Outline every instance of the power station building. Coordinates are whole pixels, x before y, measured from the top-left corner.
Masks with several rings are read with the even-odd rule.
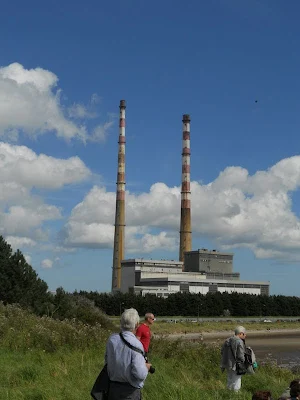
[[[179,249],[179,261],[169,260],[157,260],[138,258],[124,260],[125,248],[125,129],[125,113],[126,105],[125,100],[120,100],[120,107],[118,154],[118,165],[117,180],[115,226],[112,277],[112,292],[120,291],[124,293],[131,292],[142,295],[149,293],[165,297],[173,293],[185,292],[206,294],[212,292],[232,292],[269,295],[269,282],[251,281],[240,280],[240,274],[233,271],[233,253],[227,253],[205,249],[192,250],[190,170],[190,117],[187,113],[183,115],[182,124],[182,160],[180,238]]]
[[[136,259],[123,260],[121,263],[122,269],[121,292],[131,292],[142,295],[149,294],[154,294],[162,297],[166,297],[173,293],[182,292],[198,293],[205,294],[215,292],[226,292],[230,293],[234,292],[261,295],[269,295],[269,282],[253,281],[246,281],[240,280],[240,274],[233,272],[233,253],[222,253],[215,250],[200,249],[198,250],[185,253],[185,269],[183,273],[183,262],[179,261]]]

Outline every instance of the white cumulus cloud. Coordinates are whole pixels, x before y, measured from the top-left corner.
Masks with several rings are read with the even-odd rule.
[[[23,146],[12,145],[7,143],[0,142],[0,182],[4,182],[8,185],[13,183],[22,185],[25,187],[31,187],[48,188],[52,189],[59,188],[65,185],[79,182],[88,178],[91,172],[78,157],[72,157],[68,159],[59,159],[42,154],[38,155],[27,147]]]
[[[291,261],[300,259],[300,219],[293,211],[291,194],[300,187],[300,156],[294,156],[280,161],[269,169],[250,175],[246,169],[239,167],[227,167],[214,181],[207,184],[192,182],[192,227],[194,236],[206,236],[225,248],[245,247],[251,249],[258,258],[282,259]],[[127,192],[126,199],[126,251],[149,252],[159,248],[172,250],[178,245],[180,210],[180,187],[169,187],[163,183],[155,183],[147,193],[135,194]],[[73,210],[64,230],[63,242],[69,246],[98,247],[112,247],[114,229],[115,193],[95,186]]]
[[[27,237],[8,236],[5,239],[12,247],[15,250],[25,247],[34,247],[37,243],[37,242]]]
[[[20,132],[23,132],[29,136],[33,137],[50,132],[54,132],[56,136],[68,140],[75,138],[85,141],[91,139],[97,142],[97,137],[95,134],[89,135],[88,129],[84,123],[80,124],[75,120],[78,118],[89,118],[94,115],[85,106],[77,104],[70,107],[68,117],[65,115],[63,106],[61,104],[61,90],[57,88],[58,78],[54,73],[42,68],[26,69],[20,63],[15,62],[5,67],[0,68],[0,137],[7,138],[12,141],[16,141]],[[95,103],[95,95],[93,95],[91,103]],[[108,129],[104,123],[103,130]],[[98,140],[102,141],[101,136]]]
[[[85,105],[81,104],[73,104],[70,108],[69,106],[68,113],[69,117],[77,119],[93,118],[97,117],[97,114],[96,113],[89,110]]]
[[[43,261],[42,259],[41,266],[42,268],[47,269],[51,269],[53,265],[53,261],[49,259],[44,259]]]
[[[28,254],[24,254],[24,257],[26,261],[29,265],[31,265],[32,257]]]
[[[96,126],[94,129],[90,138],[90,141],[95,142],[105,142],[107,138],[109,131],[109,130],[112,126],[114,122],[113,121],[109,121],[104,124]]]
[[[115,199],[115,193],[105,191],[105,189],[94,186],[82,202],[77,205],[73,210],[70,217],[61,234],[62,242],[67,246],[97,248],[109,248],[113,247],[114,229]],[[132,253],[136,251],[143,253],[148,253],[156,249],[173,250],[177,243],[177,239],[168,232],[163,231],[153,235],[149,230],[151,227],[148,219],[138,221],[138,217],[129,215],[127,219],[125,232],[126,236],[126,251]],[[128,208],[139,202],[134,195],[127,195],[130,199]],[[141,222],[139,223],[135,225],[136,222]]]
[[[60,208],[50,204],[46,204],[38,194],[33,194],[32,190],[46,189],[50,190],[59,189],[67,185],[79,183],[89,178],[91,172],[78,157],[72,157],[68,159],[59,159],[42,154],[38,155],[30,149],[24,146],[18,146],[0,142],[0,234],[9,239],[13,247],[25,247],[32,246],[39,240],[48,240],[48,232],[43,228],[44,222],[60,219],[62,217]]]

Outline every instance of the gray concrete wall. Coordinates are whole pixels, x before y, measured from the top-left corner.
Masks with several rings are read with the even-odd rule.
[[[233,273],[233,255],[225,253],[215,252],[211,252],[193,251],[185,254],[185,272],[217,272],[229,274]]]

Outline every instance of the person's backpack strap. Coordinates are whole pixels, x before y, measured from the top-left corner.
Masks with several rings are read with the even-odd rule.
[[[122,340],[128,347],[134,351],[135,351],[143,355],[144,357],[145,355],[144,351],[130,344],[124,337],[121,331],[119,334]]]

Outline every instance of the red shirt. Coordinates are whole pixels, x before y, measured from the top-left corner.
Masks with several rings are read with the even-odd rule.
[[[149,349],[151,334],[150,327],[143,323],[137,328],[136,335],[138,337],[142,344],[144,348],[144,351],[148,353]]]

